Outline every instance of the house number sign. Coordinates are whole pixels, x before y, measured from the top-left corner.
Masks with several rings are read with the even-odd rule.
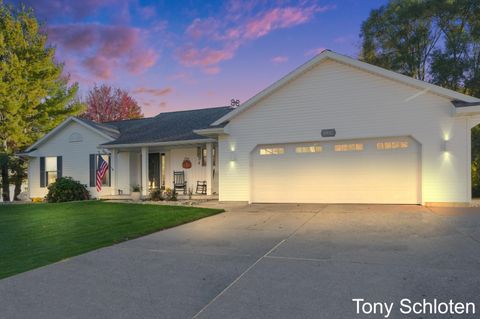
[[[334,129],[322,129],[321,132],[321,136],[324,137],[334,137],[336,134],[336,130]]]

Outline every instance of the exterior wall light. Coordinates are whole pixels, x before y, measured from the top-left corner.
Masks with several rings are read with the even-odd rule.
[[[442,151],[444,152],[448,152],[450,148],[450,141],[448,140],[444,140],[442,143]]]
[[[236,156],[235,152],[231,151],[233,152],[230,152],[230,159],[229,157],[230,162],[235,162],[236,160]]]

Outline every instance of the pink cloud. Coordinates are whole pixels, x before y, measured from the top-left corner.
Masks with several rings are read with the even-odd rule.
[[[164,96],[172,93],[173,91],[174,90],[170,87],[162,88],[153,88],[139,87],[133,91],[133,93],[138,94],[147,94],[152,95],[157,97],[160,96]]]
[[[197,19],[199,18],[194,19],[192,23],[188,26],[185,32],[187,35],[196,40],[201,39],[199,38],[205,37],[214,36],[214,34],[220,25],[219,21],[211,17],[206,19]]]
[[[140,15],[141,13],[142,18],[147,20],[152,18],[156,16],[156,10],[154,6],[147,6],[139,9]]]
[[[310,19],[316,11],[315,7],[300,8],[292,7],[287,7],[285,8],[276,8],[269,11],[259,17],[248,22],[245,28],[244,38],[251,39],[258,38],[264,36],[274,30],[282,28],[286,28],[304,23]]]
[[[211,65],[215,65],[222,61],[230,59],[233,57],[233,52],[230,48],[226,49],[219,49],[221,50],[206,48],[198,49],[191,47],[178,50],[177,55],[182,65],[191,67],[192,66],[198,66],[207,67]]]
[[[288,61],[288,57],[286,56],[275,56],[277,57],[273,57],[271,61],[275,64],[279,64],[284,63]]]
[[[63,55],[71,60],[76,59],[81,61],[80,65],[83,66],[84,70],[103,80],[112,78],[117,71],[126,71],[133,74],[138,74],[154,66],[158,58],[157,53],[147,44],[145,31],[140,29],[126,26],[118,26],[94,24],[67,24],[50,26],[47,30],[49,37],[49,42],[53,44],[58,48],[58,53],[61,60]],[[83,71],[69,69],[67,64],[67,71],[74,72]]]
[[[218,66],[210,66],[212,67],[207,67],[203,69],[204,73],[210,75],[214,75],[220,73],[220,67]]]
[[[112,64],[106,57],[102,56],[94,56],[85,59],[82,64],[94,74],[97,78],[105,80],[110,78],[112,74],[113,65]]]
[[[307,51],[306,53],[305,51],[305,56],[313,56],[317,55],[326,50],[327,50],[327,49],[323,47],[318,47],[320,48],[315,48]]]
[[[214,17],[208,17],[204,19],[194,19],[185,32],[191,43],[176,51],[176,56],[182,65],[189,67],[201,67],[206,74],[217,74],[220,70],[217,64],[233,58],[238,48],[245,43],[267,35],[275,30],[288,28],[308,22],[313,19],[314,15],[319,12],[323,12],[336,8],[332,5],[320,6],[316,4],[310,5],[306,0],[295,6],[277,6],[265,10],[260,2],[250,1],[241,4],[235,1],[230,1],[223,12],[222,18]],[[200,39],[207,39],[211,42],[217,42],[222,49],[215,49],[210,46],[201,46]],[[283,63],[287,60],[277,60],[273,63]],[[259,13],[252,15],[253,11]],[[258,8],[261,4],[263,8]]]
[[[136,74],[142,73],[143,71],[148,69],[154,66],[158,58],[158,54],[152,49],[147,49],[144,51],[138,51],[131,55],[126,64],[127,68],[131,73]]]

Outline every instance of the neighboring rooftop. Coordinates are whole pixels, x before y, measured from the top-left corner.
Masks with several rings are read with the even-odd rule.
[[[205,137],[194,133],[194,130],[209,128],[211,124],[232,110],[230,106],[219,107],[161,113],[154,117],[148,118],[119,121],[100,123],[89,121],[92,126],[103,131],[116,139],[103,145],[113,145],[134,144],[164,142],[188,140],[205,139]]]

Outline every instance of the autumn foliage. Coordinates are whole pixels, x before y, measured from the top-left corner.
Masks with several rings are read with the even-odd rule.
[[[87,110],[81,117],[92,120],[96,122],[104,122],[121,120],[141,118],[143,117],[140,107],[134,99],[124,90],[106,85],[99,86],[95,85],[89,92],[85,102],[87,105]]]

